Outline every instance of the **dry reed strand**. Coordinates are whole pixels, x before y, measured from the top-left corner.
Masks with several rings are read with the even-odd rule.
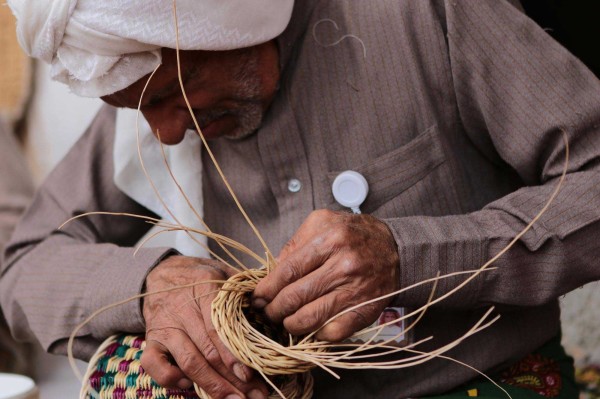
[[[430,352],[419,351],[416,347],[434,337],[428,337],[401,348],[389,344],[394,338],[381,342],[373,343],[374,339],[386,325],[374,327],[357,332],[355,336],[374,331],[375,335],[362,344],[333,343],[315,340],[317,330],[303,337],[294,337],[281,331],[276,332],[277,340],[265,333],[264,327],[257,326],[257,319],[249,320],[249,295],[260,281],[275,265],[274,258],[266,243],[240,203],[219,166],[201,131],[186,94],[181,74],[176,0],[173,0],[173,13],[175,22],[178,77],[182,94],[195,126],[205,148],[235,203],[263,247],[265,254],[264,259],[242,244],[211,231],[198,213],[193,211],[206,230],[199,230],[183,225],[172,213],[164,202],[144,167],[139,145],[139,127],[138,132],[138,154],[146,175],[156,194],[167,211],[174,219],[174,223],[143,216],[123,213],[93,212],[77,216],[67,221],[92,214],[105,214],[127,216],[143,219],[162,228],[158,233],[181,230],[191,235],[203,235],[216,241],[239,266],[238,273],[226,281],[205,281],[137,295],[99,309],[76,327],[69,340],[68,353],[76,375],[81,376],[73,361],[73,342],[78,332],[97,315],[114,307],[147,296],[206,283],[215,283],[223,284],[212,304],[212,320],[222,341],[238,359],[261,374],[281,398],[310,397],[312,382],[308,374],[311,369],[318,367],[339,378],[333,369],[397,369],[416,366],[435,358],[445,359],[465,366],[485,377],[510,396],[504,389],[482,372],[464,363],[443,354],[462,343],[467,338],[492,325],[500,316],[492,316],[494,308],[489,308],[478,321],[459,338]],[[565,147],[565,160],[563,170],[556,187],[544,206],[527,225],[498,253],[479,268],[437,276],[348,308],[328,320],[321,328],[344,314],[369,304],[389,298],[423,285],[432,285],[430,296],[424,305],[397,319],[386,324],[391,324],[411,318],[415,318],[405,331],[414,328],[430,306],[437,304],[455,293],[481,274],[494,269],[491,265],[517,243],[543,215],[558,194],[566,175],[569,161],[569,149],[567,135],[562,131]],[[467,276],[462,282],[441,296],[434,298],[436,285],[440,280],[463,275]],[[245,253],[259,262],[261,269],[248,269],[229,252],[226,247]],[[193,207],[170,169],[161,143],[164,163],[188,205]],[[396,353],[409,354],[399,359],[362,361]],[[292,375],[279,387],[270,380],[275,375]],[[197,393],[204,398],[209,397],[196,386]],[[215,257],[231,267],[235,268],[212,252]],[[156,71],[149,78],[142,94],[142,98],[150,80]]]

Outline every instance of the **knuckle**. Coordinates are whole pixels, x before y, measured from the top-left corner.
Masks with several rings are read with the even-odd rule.
[[[372,312],[372,307],[367,309],[355,310],[351,312],[354,316],[356,321],[355,323],[359,329],[364,328],[370,325],[376,320],[376,316],[368,316],[368,313],[372,313],[376,315],[378,312]]]
[[[224,384],[220,382],[213,379],[208,379],[201,384],[201,388],[207,392],[211,398],[216,399],[220,399],[225,397],[228,393]]]
[[[140,361],[143,367],[145,368],[154,364],[156,364],[160,357],[160,353],[156,347],[154,346],[152,341],[148,340],[147,344],[142,353]]]
[[[197,355],[185,352],[176,359],[178,364],[184,373],[191,378],[194,379],[203,375],[208,365],[200,359]]]
[[[311,212],[307,218],[307,222],[312,223],[322,223],[326,220],[331,219],[335,213],[332,211],[328,209],[319,209]]]
[[[289,309],[293,309],[289,302],[288,303],[286,298],[285,300],[275,301],[268,305],[265,309],[266,315],[273,321],[277,322],[282,320],[293,312]]]
[[[355,275],[362,270],[362,259],[358,254],[350,252],[344,255],[344,257],[340,260],[338,268],[340,272],[346,275]]]
[[[299,263],[295,261],[287,261],[281,269],[281,276],[284,282],[289,284],[289,283],[297,280],[302,277],[301,267]]]
[[[283,292],[281,301],[279,303],[279,308],[284,315],[289,314],[297,309],[298,304],[301,300],[298,293],[294,290],[289,290],[289,292]]]
[[[298,316],[291,317],[286,318],[283,322],[285,329],[289,332],[293,334],[303,334],[314,330],[320,326],[317,325],[319,320],[317,316],[313,314]]]
[[[171,367],[167,368],[164,367],[154,371],[154,376],[152,373],[151,376],[160,386],[168,387],[169,386],[175,386],[180,378],[179,372],[178,374],[175,369]]]
[[[307,218],[307,222],[313,222],[321,218],[325,211],[326,210],[320,209],[319,210],[315,210],[310,213]]]
[[[296,237],[292,237],[286,242],[283,248],[283,251],[290,252],[291,252],[297,248],[297,241]]]
[[[332,322],[323,328],[317,335],[318,338],[327,341],[334,342],[338,342],[346,338],[352,334],[352,331],[345,325],[339,322]]]
[[[181,376],[176,368],[165,363],[162,366],[160,362],[157,362],[157,356],[150,354],[148,355],[144,352],[140,361],[142,368],[161,386],[175,386]]]
[[[323,302],[318,306],[305,317],[306,321],[312,325],[325,323],[324,322],[332,316],[331,311],[332,305],[328,302]]]
[[[155,357],[153,356],[148,352],[144,351],[140,360],[141,365],[143,369],[149,372],[151,372],[152,371],[154,367],[152,367],[156,364]]]
[[[208,344],[202,351],[202,352],[206,361],[210,364],[215,365],[219,363],[221,363],[221,358],[219,353],[217,349],[211,344]]]
[[[350,229],[347,225],[343,224],[339,224],[332,228],[328,234],[329,240],[335,243],[345,243],[349,242],[352,237],[352,234]]]
[[[342,329],[336,329],[329,333],[327,340],[333,342],[337,342],[341,341],[350,335],[350,333],[346,332]]]
[[[331,236],[327,230],[321,230],[311,236],[307,244],[314,252],[318,253],[324,250],[324,246],[327,247],[327,244],[331,244]]]
[[[327,301],[324,301],[317,306],[309,305],[302,308],[294,315],[285,319],[284,322],[284,326],[290,332],[298,334],[302,334],[314,331],[322,326],[329,318],[333,316],[333,304]]]

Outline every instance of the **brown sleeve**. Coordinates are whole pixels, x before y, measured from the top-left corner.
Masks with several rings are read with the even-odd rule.
[[[446,1],[447,38],[456,97],[464,131],[484,154],[496,154],[521,181],[522,188],[485,206],[482,210],[466,215],[439,217],[410,217],[388,220],[399,246],[402,285],[407,286],[436,275],[477,268],[504,248],[540,211],[556,186],[564,164],[565,152],[561,130],[567,131],[570,150],[568,173],[559,195],[533,229],[523,236],[512,249],[495,263],[496,270],[487,273],[441,304],[448,307],[469,308],[491,303],[506,305],[533,306],[546,303],[581,285],[600,278],[600,265],[597,260],[600,250],[600,97],[600,82],[585,66],[547,35],[532,21],[504,1],[486,0],[482,1]],[[408,306],[422,305],[427,299],[431,286],[401,295],[398,302]],[[446,291],[457,284],[455,279],[441,284],[439,293]]]
[[[22,340],[38,340],[46,350],[64,353],[64,343],[75,327],[93,312],[104,306],[140,293],[147,271],[172,250],[165,248],[143,248],[134,256],[134,245],[150,226],[141,221],[112,216],[90,216],[72,221],[61,230],[56,229],[71,216],[91,211],[124,212],[155,216],[121,192],[113,183],[114,108],[104,107],[86,132],[40,188],[6,248],[0,290],[3,309],[15,336]],[[84,358],[91,356],[98,342],[117,332],[139,332],[145,330],[139,302],[136,300],[101,314],[79,333],[76,356]]]

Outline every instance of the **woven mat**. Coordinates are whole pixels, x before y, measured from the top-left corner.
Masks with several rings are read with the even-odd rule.
[[[0,53],[2,62],[0,62],[0,114],[13,121],[21,117],[25,104],[30,92],[32,75],[32,62],[24,53],[17,42],[14,17],[8,7],[3,4],[0,7]]]
[[[90,362],[84,381],[80,397],[88,399],[199,399],[194,390],[169,389],[161,387],[145,373],[141,365],[140,360],[145,344],[143,337],[139,336],[122,335],[109,338],[104,342]]]
[[[158,385],[142,368],[140,360],[146,343],[142,335],[119,335],[108,338],[100,347],[90,361],[84,378],[80,395],[80,399],[200,399],[193,389],[188,390],[164,388]],[[305,373],[274,377],[274,382],[288,399],[304,398],[312,395],[313,381],[311,373]],[[273,391],[268,398],[273,399],[281,397]],[[203,394],[203,399],[209,397]]]

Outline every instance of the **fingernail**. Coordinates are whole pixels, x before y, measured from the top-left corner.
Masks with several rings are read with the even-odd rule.
[[[254,389],[249,392],[248,393],[247,395],[249,399],[267,399],[267,397],[263,392],[258,389]]]
[[[233,394],[226,396],[225,399],[242,399],[239,395],[235,394]]]
[[[233,371],[237,378],[244,382],[248,382],[248,376],[246,372],[245,368],[242,364],[238,363],[235,363],[233,367]]]
[[[177,386],[181,389],[188,389],[192,387],[193,383],[191,380],[185,378],[182,378],[177,382]]]
[[[262,298],[254,298],[252,302],[253,306],[260,309],[264,308],[267,304],[266,300],[265,300]]]

